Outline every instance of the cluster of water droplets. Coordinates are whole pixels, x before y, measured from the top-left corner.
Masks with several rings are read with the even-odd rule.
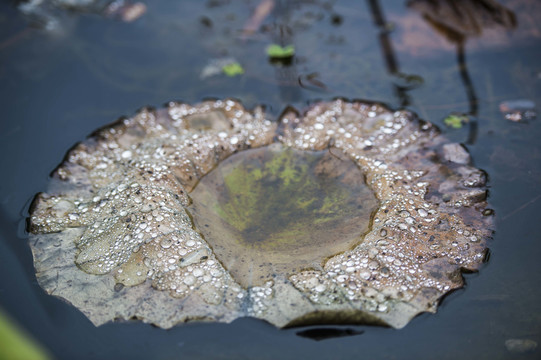
[[[77,146],[68,154],[67,159],[56,171],[55,177],[63,183],[62,193],[53,195],[39,194],[30,221],[32,232],[49,233],[72,227],[84,227],[84,233],[74,241],[79,250],[75,262],[84,271],[95,274],[113,273],[117,282],[116,290],[150,280],[156,289],[169,291],[173,297],[184,297],[196,291],[205,302],[216,304],[222,302],[226,293],[230,290],[235,300],[246,291],[239,287],[215,257],[207,243],[194,228],[185,208],[190,202],[188,192],[198,180],[216,166],[218,162],[235,152],[253,146],[265,145],[271,141],[274,127],[257,109],[253,114],[246,112],[237,102],[227,100],[204,103],[197,107],[173,103],[161,114],[145,108],[132,119],[122,119],[116,124],[95,134],[93,138]]]
[[[287,115],[282,139],[287,145],[312,150],[336,147],[350,156],[365,171],[367,183],[374,191],[381,204],[374,217],[372,231],[365,235],[364,241],[352,250],[331,258],[326,262],[322,271],[308,270],[293,275],[289,278],[299,290],[308,293],[313,302],[326,304],[346,302],[370,311],[389,312],[396,302],[410,302],[422,294],[422,289],[434,289],[441,294],[462,285],[459,267],[476,269],[484,258],[486,249],[478,240],[487,238],[487,229],[474,229],[455,211],[476,202],[464,203],[462,194],[486,194],[480,170],[467,166],[468,160],[457,162],[452,176],[444,180],[451,184],[447,189],[451,196],[461,195],[462,201],[449,202],[444,199],[437,204],[425,200],[429,187],[441,180],[430,172],[441,166],[430,152],[413,160],[407,160],[410,153],[437,146],[437,132],[431,125],[415,121],[410,113],[399,111],[393,113],[379,105],[351,103],[338,100],[331,104],[321,104],[314,107],[302,119],[293,114]],[[443,157],[454,157],[444,152]],[[477,189],[456,189],[460,187]],[[481,217],[477,210],[476,217]]]
[[[447,144],[432,125],[420,121],[407,111],[390,111],[382,105],[339,100],[316,104],[302,117],[293,111],[286,113],[277,124],[267,120],[259,107],[250,113],[234,100],[219,100],[194,106],[174,103],[159,111],[144,109],[131,119],[123,119],[99,131],[69,152],[63,164],[55,171],[49,194],[38,194],[31,210],[29,229],[34,234],[46,234],[65,231],[70,228],[81,229],[74,241],[77,250],[75,262],[80,269],[92,274],[113,274],[116,292],[149,281],[155,289],[166,291],[174,298],[198,297],[208,306],[223,306],[221,311],[262,317],[282,325],[303,314],[306,301],[320,310],[354,309],[379,314],[392,326],[404,326],[403,320],[392,321],[398,304],[410,303],[415,309],[409,317],[420,311],[433,311],[437,299],[446,292],[462,285],[461,269],[477,270],[485,255],[490,224],[484,222],[486,189],[484,173],[469,165],[469,156],[459,144]],[[288,146],[303,150],[340,150],[361,168],[380,205],[373,217],[372,227],[353,249],[324,260],[319,265],[255,287],[242,288],[232,277],[212,251],[212,246],[194,227],[186,208],[190,203],[189,193],[202,177],[235,152],[267,145],[277,140]],[[278,302],[289,302],[289,298],[295,298],[298,306],[287,311],[273,312]],[[277,318],[266,317],[268,312]]]

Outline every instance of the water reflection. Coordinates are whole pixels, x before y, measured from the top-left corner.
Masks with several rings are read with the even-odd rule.
[[[511,33],[483,29],[483,37],[468,35],[463,57],[478,100],[479,134],[475,148],[471,147],[475,161],[491,174],[491,196],[500,226],[492,246],[494,255],[488,268],[477,278],[470,277],[471,287],[455,296],[435,317],[422,317],[400,332],[369,328],[362,337],[333,339],[307,348],[301,339],[248,319],[226,326],[182,326],[166,333],[141,324],[116,324],[96,329],[73,308],[43,294],[34,282],[30,252],[24,239],[17,239],[13,223],[3,222],[1,243],[3,276],[1,303],[42,341],[65,358],[90,358],[95,352],[128,354],[134,358],[156,358],[155,348],[160,348],[172,358],[176,356],[207,358],[224,351],[231,358],[277,357],[286,350],[298,358],[313,357],[417,358],[442,356],[451,359],[468,354],[469,358],[506,357],[505,339],[528,336],[539,342],[539,298],[540,248],[536,236],[540,208],[539,187],[540,172],[539,121],[517,124],[504,120],[497,107],[501,100],[525,98],[540,103],[539,51],[541,2],[534,0],[508,0],[503,3],[517,13],[518,25]],[[25,30],[25,21],[11,9],[12,2],[3,2],[1,82],[4,116],[0,126],[3,133],[1,167],[8,175],[1,180],[2,218],[18,219],[20,206],[45,185],[45,176],[65,150],[87,132],[145,104],[157,105],[172,98],[195,102],[206,96],[236,96],[249,106],[262,102],[277,109],[284,108],[275,83],[275,68],[269,65],[263,49],[272,38],[263,28],[272,21],[268,16],[248,42],[232,41],[234,29],[240,30],[258,1],[216,1],[148,2],[149,12],[133,24],[104,20],[98,16],[69,16],[76,24],[60,42],[34,29]],[[389,88],[390,84],[369,28],[372,19],[365,2],[347,0],[334,3],[334,10],[324,14],[332,23],[321,21],[307,31],[294,27],[298,52],[297,65],[301,80],[318,71],[332,96],[365,97],[395,103]],[[441,119],[446,112],[461,106],[465,93],[456,66],[457,45],[451,45],[413,11],[405,11],[404,2],[380,2],[389,20],[397,23],[393,41],[395,54],[403,68],[421,74],[427,81],[422,88],[408,92],[425,119]],[[249,63],[244,77],[199,79],[198,65],[225,52]],[[103,76],[96,76],[83,61],[82,56],[109,63]],[[74,42],[93,45],[94,50],[75,55],[71,48]],[[315,12],[316,2],[304,2],[303,9]],[[139,55],[137,47],[152,55],[152,61]],[[208,8],[209,3],[223,3],[222,7]],[[460,132],[448,132],[457,140]],[[237,20],[225,19],[233,12]],[[342,37],[342,44],[329,39]],[[472,111],[468,102],[463,111]],[[175,342],[184,343],[180,351]]]
[[[295,55],[289,57],[277,58],[269,57],[269,62],[274,65],[275,77],[279,90],[281,99],[285,102],[297,102],[302,98],[301,89],[298,85],[298,77],[299,79]],[[275,25],[275,29],[272,33],[273,43],[278,44],[283,47],[289,46],[294,44],[293,31],[288,25],[288,5],[287,1],[283,6],[277,6],[277,20],[279,22]]]
[[[295,34],[300,31],[309,29],[311,25],[322,19],[324,15],[308,12],[301,15],[301,19],[293,20],[293,13],[297,8],[302,8],[303,2],[298,0],[298,2],[283,0],[262,0],[254,12],[245,29],[244,34],[256,32],[256,25],[260,25],[263,21],[265,16],[273,16],[273,24],[265,29],[271,33],[272,43],[284,47],[295,47]],[[275,75],[275,79],[279,89],[281,99],[286,103],[297,102],[302,99],[302,89],[314,91],[319,91],[326,90],[325,84],[318,80],[318,73],[314,72],[307,74],[300,74],[298,70],[298,64],[303,61],[294,54],[290,56],[277,57],[269,56],[268,60],[274,67]],[[332,12],[332,4],[320,5],[325,11]],[[339,25],[340,19],[331,16],[331,20],[334,25]]]
[[[406,4],[409,8],[421,14],[423,18],[434,32],[441,35],[455,46],[459,75],[465,90],[469,105],[467,116],[469,125],[468,144],[474,144],[477,138],[478,126],[477,121],[479,100],[467,65],[465,50],[465,45],[468,38],[481,36],[484,29],[498,27],[508,30],[516,28],[517,23],[515,15],[512,11],[492,0],[475,0],[469,1],[447,0],[411,0]],[[415,75],[407,75],[401,71],[389,34],[393,30],[393,26],[386,21],[384,12],[378,0],[368,0],[368,4],[373,20],[379,31],[379,41],[388,73],[403,82],[401,83],[394,82],[394,90],[401,107],[406,107],[412,103],[408,91],[422,84],[422,77]]]
[[[469,1],[447,0],[413,0],[408,2],[407,6],[421,14],[423,18],[435,32],[443,36],[456,46],[456,56],[459,74],[465,89],[469,104],[468,118],[469,127],[468,144],[474,144],[477,138],[478,126],[477,121],[479,100],[467,66],[465,50],[465,45],[468,38],[481,36],[484,30],[488,28],[499,27],[509,30],[516,28],[516,18],[514,13],[495,1],[489,0],[473,0]]]
[[[127,0],[28,0],[24,1],[20,1],[18,5],[19,10],[26,15],[32,26],[52,32],[60,33],[66,30],[67,24],[71,22],[71,15],[74,13],[87,13],[96,14],[124,22],[131,22],[136,20],[142,16],[147,10],[146,6],[143,2],[139,2]]]
[[[388,73],[394,76],[399,82],[394,82],[394,91],[399,100],[400,107],[405,107],[411,104],[411,102],[408,91],[422,84],[423,80],[420,76],[414,75],[409,75],[401,72],[389,35],[392,29],[390,25],[386,20],[382,9],[379,4],[379,0],[368,0],[368,3],[372,16],[374,22],[380,31],[379,36],[379,40]]]

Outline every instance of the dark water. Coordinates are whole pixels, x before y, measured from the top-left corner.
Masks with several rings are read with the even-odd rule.
[[[59,359],[140,359],[208,358],[239,359],[309,358],[424,359],[524,359],[541,357],[541,350],[526,354],[509,353],[503,344],[509,338],[530,339],[541,343],[541,140],[541,118],[520,124],[507,121],[497,107],[504,100],[529,99],[541,106],[541,38],[539,2],[512,0],[503,2],[516,11],[518,24],[515,30],[492,32],[467,40],[463,56],[457,55],[456,44],[446,43],[400,2],[380,3],[383,14],[393,25],[394,32],[381,34],[367,1],[276,1],[275,12],[264,20],[262,29],[244,41],[240,33],[258,1],[150,1],[147,13],[131,24],[91,14],[66,14],[62,30],[52,33],[28,27],[28,23],[9,2],[0,4],[0,238],[0,307]],[[275,116],[288,104],[301,108],[318,99],[327,100],[337,96],[378,100],[395,107],[407,107],[440,126],[453,141],[467,142],[476,166],[487,171],[490,179],[490,204],[495,209],[497,229],[491,245],[491,258],[479,274],[467,275],[467,286],[444,299],[437,315],[423,314],[401,330],[361,326],[302,333],[333,334],[338,337],[317,342],[297,334],[298,329],[279,330],[258,320],[242,319],[230,324],[188,324],[166,331],[138,323],[117,323],[95,328],[80,312],[62,301],[45,294],[36,283],[30,251],[25,237],[23,217],[28,203],[35,193],[46,189],[48,173],[60,162],[66,150],[93,130],[145,105],[159,106],[168,100],[198,101],[207,97],[235,97],[249,107],[262,102]],[[209,59],[231,55],[245,68],[245,75],[235,77],[215,76],[200,80],[200,72]],[[295,44],[296,56],[291,66],[281,67],[268,61],[264,48],[274,42],[282,45]],[[453,111],[473,114],[478,128],[467,125],[460,129],[446,128],[442,120]],[[380,46],[387,41],[393,46],[385,58]]]

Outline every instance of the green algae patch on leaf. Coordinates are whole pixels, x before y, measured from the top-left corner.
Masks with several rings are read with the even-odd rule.
[[[364,177],[358,166],[339,151],[303,151],[274,144],[267,147],[249,150],[233,155],[202,179],[190,195],[193,201],[190,210],[196,225],[224,265],[238,282],[245,287],[263,284],[279,275],[286,277],[304,268],[321,267],[328,257],[349,249],[360,242],[364,233],[368,231],[371,214],[377,207],[376,198],[364,182]]]
[[[72,149],[54,172],[47,192],[38,194],[31,205],[28,227],[38,283],[50,294],[60,297],[79,308],[96,326],[117,319],[137,319],[165,328],[187,321],[230,321],[247,316],[263,319],[279,327],[328,323],[360,323],[402,327],[421,312],[435,312],[441,297],[464,284],[461,271],[477,271],[484,261],[494,218],[487,215],[486,173],[474,167],[466,148],[443,137],[436,128],[407,111],[393,111],[380,104],[339,100],[314,104],[302,115],[290,109],[273,123],[259,107],[249,112],[236,101],[225,99],[191,105],[173,102],[164,109],[146,109],[97,131]]]

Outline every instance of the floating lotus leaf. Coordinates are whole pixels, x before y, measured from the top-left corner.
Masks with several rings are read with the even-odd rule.
[[[81,310],[96,326],[114,319],[139,319],[167,329],[181,322],[196,320],[229,322],[244,315],[263,319],[280,327],[324,323],[364,323],[402,327],[418,313],[435,311],[440,297],[463,285],[462,271],[476,271],[486,256],[486,242],[491,233],[492,221],[486,202],[485,173],[471,166],[470,156],[461,145],[448,142],[431,124],[420,121],[409,111],[392,111],[380,104],[339,100],[315,104],[302,116],[292,109],[285,111],[277,123],[268,120],[260,107],[249,113],[236,101],[226,100],[191,105],[174,103],[161,110],[144,109],[132,118],[124,119],[98,131],[72,149],[54,173],[48,191],[37,195],[30,210],[29,229],[38,282],[49,293],[65,299]]]

